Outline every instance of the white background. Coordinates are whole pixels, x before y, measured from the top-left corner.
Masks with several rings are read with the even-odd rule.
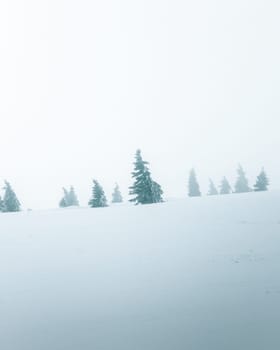
[[[141,148],[144,156],[150,163],[153,176],[162,186],[167,197],[187,196],[187,180],[189,169],[195,166],[203,192],[207,191],[208,177],[212,177],[217,183],[224,174],[233,182],[238,161],[244,166],[252,184],[261,167],[265,166],[274,188],[280,188],[279,149],[279,83],[280,79],[279,16],[279,5],[277,1],[252,0],[222,1],[145,0],[141,1],[115,0],[90,1],[54,0],[45,1],[25,0],[1,0],[0,9],[0,180],[10,180],[24,206],[34,208],[56,207],[61,195],[61,186],[74,185],[82,204],[86,205],[91,193],[91,179],[98,178],[109,197],[116,180],[126,197],[131,182],[130,174],[135,150]]]

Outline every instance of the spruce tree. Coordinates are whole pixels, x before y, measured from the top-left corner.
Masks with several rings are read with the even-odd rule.
[[[260,173],[257,177],[256,184],[254,186],[254,191],[267,191],[268,189],[269,184],[269,180],[267,176],[265,170],[264,172],[264,168],[263,167]]]
[[[79,203],[74,189],[72,185],[69,192],[67,189],[63,188],[64,195],[59,204],[60,207],[65,208],[63,207],[75,206],[79,206]]]
[[[189,191],[188,195],[191,197],[194,197],[201,196],[201,194],[198,182],[197,181],[196,174],[194,169],[191,169],[189,177],[189,181],[188,185]]]
[[[0,196],[0,212],[4,212],[5,206],[4,207],[4,202]]]
[[[241,165],[239,165],[237,171],[238,176],[235,185],[235,193],[241,193],[250,192],[251,190],[248,184],[248,180],[246,177],[245,171],[243,169]]]
[[[232,191],[231,187],[226,177],[223,177],[222,182],[221,180],[220,190],[220,194],[230,194]]]
[[[5,181],[5,185],[4,190],[5,191],[3,200],[4,206],[4,211],[7,212],[16,212],[20,211],[20,207],[21,207],[20,203],[18,199],[9,182],[7,181]]]
[[[213,179],[209,179],[209,186],[208,195],[218,195],[218,191],[213,181],[211,180]]]
[[[71,185],[70,190],[68,193],[68,202],[69,206],[79,206],[79,202],[73,186],[72,187]]]
[[[62,208],[70,206],[68,204],[68,192],[63,186],[63,189],[64,195],[62,199],[60,200],[59,205]]]
[[[162,197],[161,197],[163,193],[161,188],[159,184],[152,180],[150,172],[148,166],[149,163],[142,159],[141,151],[137,150],[136,152],[134,166],[134,171],[132,172],[132,176],[134,180],[134,184],[129,188],[130,190],[129,194],[135,197],[129,200],[137,205],[140,204],[146,204],[157,203],[162,201]]]
[[[103,189],[99,183],[95,180],[93,180],[92,197],[89,202],[89,206],[93,208],[102,207],[107,207],[107,200],[104,192]]]
[[[158,203],[163,202],[163,197],[162,199],[163,192],[161,187],[157,182],[153,181],[152,182],[152,187],[153,199],[153,203]]]
[[[116,183],[114,190],[114,192],[112,194],[112,203],[122,203],[123,201],[123,200],[119,187],[120,186]]]

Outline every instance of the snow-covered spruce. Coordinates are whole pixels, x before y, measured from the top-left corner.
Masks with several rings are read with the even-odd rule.
[[[17,212],[21,210],[21,205],[16,195],[9,182],[7,181],[5,181],[4,192],[4,196],[2,202],[0,199],[0,205],[2,209],[3,212]]]
[[[242,166],[239,164],[237,171],[238,176],[235,185],[235,193],[241,193],[250,192],[251,190],[250,186],[249,188],[248,180],[246,176],[246,174]]]
[[[104,191],[102,187],[98,182],[97,180],[93,180],[92,197],[89,201],[89,206],[93,208],[103,207],[107,207],[107,200]]]
[[[193,169],[191,169],[189,177],[188,188],[189,190],[188,195],[191,197],[196,197],[201,196],[200,188],[197,180],[195,170]]]
[[[212,179],[209,179],[209,189],[207,195],[218,195],[218,191]]]
[[[119,188],[119,186],[116,182],[114,190],[112,194],[112,203],[121,203],[123,202],[123,198]]]
[[[132,172],[132,176],[134,180],[134,184],[129,188],[130,190],[129,194],[135,197],[129,200],[137,205],[140,204],[149,204],[163,202],[163,197],[162,199],[163,192],[161,186],[156,182],[152,179],[150,171],[148,167],[149,163],[142,159],[141,151],[137,150],[136,152],[134,166],[134,171]]]
[[[73,186],[71,186],[69,191],[65,188],[63,188],[64,195],[62,199],[60,200],[59,205],[61,207],[79,206],[79,202]]]
[[[223,177],[223,178],[220,185],[220,194],[224,195],[225,194],[230,194],[232,191],[231,187],[226,177]]]
[[[257,177],[256,184],[254,186],[254,191],[267,191],[268,189],[269,184],[269,180],[267,176],[265,170],[264,172],[264,168],[263,167],[260,173]]]

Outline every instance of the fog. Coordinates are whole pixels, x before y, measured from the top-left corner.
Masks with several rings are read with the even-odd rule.
[[[2,0],[0,7],[0,128],[0,180],[9,179],[25,208],[43,208],[56,207],[61,196],[61,187],[74,185],[82,205],[86,205],[91,193],[91,182],[94,177],[102,184],[109,198],[116,180],[126,198],[131,180],[130,174],[135,150],[141,148],[144,158],[149,161],[153,177],[162,185],[166,197],[182,197],[187,195],[187,181],[189,169],[195,167],[203,193],[207,191],[209,176],[217,183],[225,174],[232,183],[238,162],[243,165],[252,185],[258,172],[264,166],[271,180],[271,188],[280,188],[280,175],[278,151],[280,145],[279,130],[280,48],[278,44],[280,31],[279,14],[280,5],[277,1],[241,0],[230,2],[221,1],[145,0],[136,3],[126,0],[81,1],[61,0],[38,1]]]

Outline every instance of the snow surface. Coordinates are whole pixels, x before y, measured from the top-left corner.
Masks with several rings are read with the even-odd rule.
[[[122,205],[99,209],[64,209],[0,215],[0,349],[7,350],[207,350],[280,350],[280,192],[270,192],[187,199],[138,207]]]

